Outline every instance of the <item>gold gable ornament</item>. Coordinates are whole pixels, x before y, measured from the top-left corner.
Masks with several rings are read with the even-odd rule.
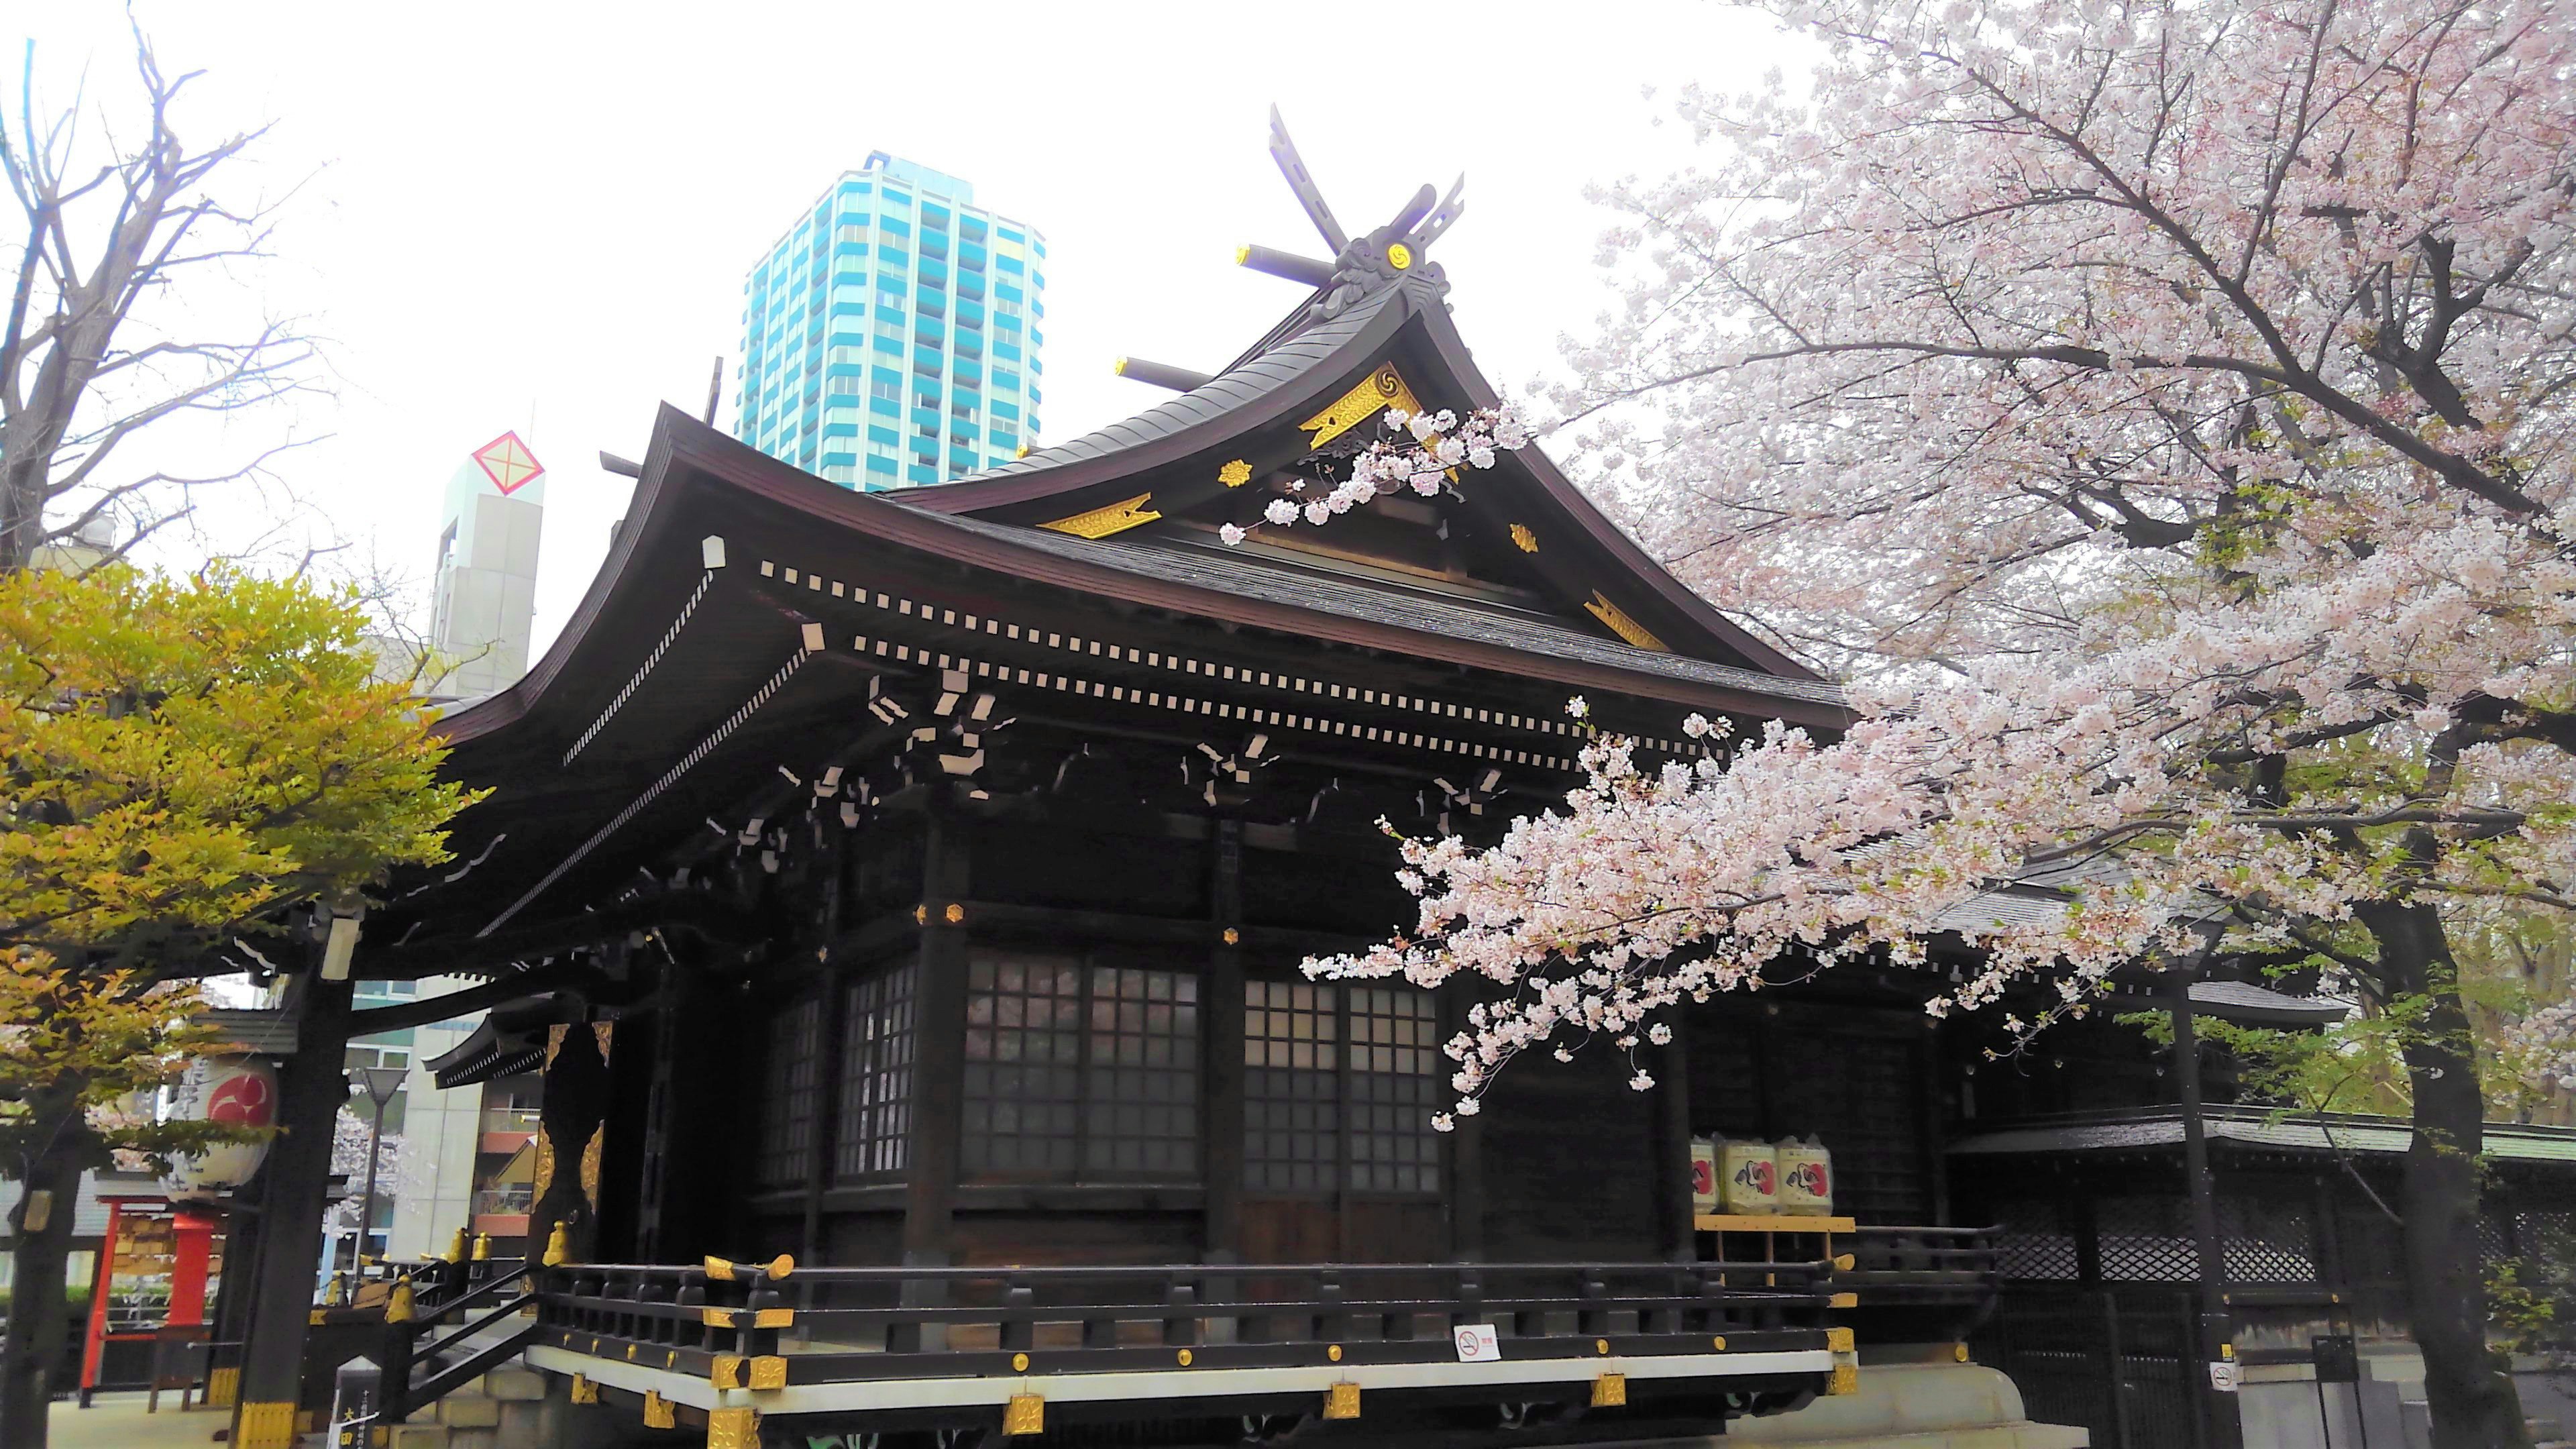
[[[1229,489],[1241,487],[1251,479],[1253,469],[1247,460],[1235,459],[1223,464],[1218,473],[1219,482]]]
[[[1153,496],[1149,492],[1093,510],[1040,524],[1042,528],[1088,539],[1099,539],[1159,519],[1163,515],[1147,506]]]
[[[1385,409],[1394,408],[1411,415],[1425,410],[1392,364],[1383,364],[1322,411],[1298,425],[1300,429],[1313,434],[1308,443],[1309,449],[1318,448],[1358,426]]]
[[[1628,615],[1596,589],[1591,600],[1584,605],[1585,609],[1633,647],[1654,652],[1670,652],[1668,646]]]

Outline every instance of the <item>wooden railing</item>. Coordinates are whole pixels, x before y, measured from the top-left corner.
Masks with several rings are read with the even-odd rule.
[[[1854,1267],[1837,1275],[1838,1284],[1862,1292],[1864,1303],[1879,1295],[1898,1294],[1919,1301],[1935,1299],[1990,1299],[1999,1284],[1998,1257],[1999,1227],[1867,1225],[1856,1227],[1849,1240]]]
[[[1823,1348],[1833,1269],[1829,1261],[1713,1264],[1465,1264],[996,1268],[818,1268],[772,1277],[758,1266],[585,1265],[542,1271],[537,1344],[723,1379],[720,1357],[742,1363],[790,1354],[796,1383],[1163,1369],[1457,1361],[1454,1327],[1492,1324],[1510,1361]]]

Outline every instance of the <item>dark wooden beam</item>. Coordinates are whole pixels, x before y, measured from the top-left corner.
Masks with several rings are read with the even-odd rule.
[[[280,1069],[279,1134],[264,1159],[263,1238],[243,1355],[243,1370],[230,1442],[240,1449],[293,1449],[306,1337],[322,1245],[319,1227],[328,1200],[335,1118],[350,1094],[345,1069],[352,982],[323,980],[308,972],[294,987],[299,1049]]]
[[[802,1208],[802,1227],[798,1262],[824,1265],[823,1221],[824,1197],[833,1177],[839,1136],[845,1076],[848,982],[846,971],[829,967],[817,986],[819,1019],[817,1024],[818,1086],[809,1169]]]
[[[437,974],[470,974],[515,962],[561,955],[646,930],[686,931],[725,944],[746,944],[767,940],[771,923],[716,896],[698,892],[666,892],[647,896],[594,911],[579,912],[482,937],[362,948],[360,963],[368,979],[410,979]]]
[[[1673,1031],[1673,1040],[1665,1046],[1646,1050],[1657,1080],[1653,1089],[1654,1129],[1649,1135],[1655,1155],[1652,1178],[1655,1187],[1663,1253],[1672,1262],[1690,1262],[1697,1258],[1691,1171],[1691,1114],[1686,1012],[1671,1010],[1663,1018]]]
[[[931,813],[924,858],[917,967],[912,1115],[902,1248],[906,1266],[949,1266],[953,1260],[953,1212],[959,1172],[963,1107],[964,1038],[966,1029],[968,928],[974,911],[961,903],[969,881],[969,833],[943,811]]]
[[[1487,1251],[1486,1224],[1487,1204],[1483,1116],[1456,1116],[1452,1132],[1443,1135],[1448,1178],[1451,1254],[1459,1262],[1483,1262]],[[1466,1027],[1468,1003],[1464,990],[1452,989],[1433,993],[1440,1041],[1444,1043]],[[1442,1110],[1447,1110],[1448,1093],[1444,1070],[1441,1091]],[[1445,1053],[1437,1061],[1446,1063]]]
[[[1203,1060],[1202,1163],[1206,1193],[1203,1254],[1210,1262],[1240,1262],[1243,1244],[1241,1214],[1245,1167],[1244,1127],[1245,1095],[1244,1031],[1245,983],[1241,930],[1243,849],[1241,821],[1226,818],[1217,822],[1212,857],[1211,919],[1215,929],[1204,990],[1201,1023]]]
[[[587,962],[557,961],[502,977],[472,988],[414,1000],[400,1005],[356,1011],[351,1014],[350,1035],[360,1036],[415,1027],[526,1000],[557,991],[567,991],[594,1001],[625,993],[625,986]]]

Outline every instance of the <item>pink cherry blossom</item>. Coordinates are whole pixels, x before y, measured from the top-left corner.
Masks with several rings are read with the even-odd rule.
[[[1861,960],[1917,961],[1941,939],[1973,946],[1975,966],[1927,1006],[1937,1016],[2013,1000],[2001,1024],[2020,1033],[2093,1009],[2114,969],[2256,953],[2322,962],[2329,988],[2422,1020],[2405,1056],[2419,1130],[2474,1134],[2483,1100],[2444,932],[2576,908],[2576,180],[2576,10],[2563,0],[2360,0],[2122,8],[2011,0],[1941,8],[1827,0],[1778,12],[1814,43],[1815,68],[1742,95],[1687,92],[1679,109],[1706,152],[1692,171],[1603,193],[1627,218],[1602,249],[1625,293],[1550,397],[1570,462],[1690,584],[1773,641],[1847,680],[1853,723],[1837,738],[1766,724],[1708,756],[1644,767],[1621,740],[1596,739],[1573,792],[1483,849],[1454,838],[1405,842],[1413,928],[1369,952],[1308,963],[1319,975],[1496,982],[1446,1046],[1474,1100],[1519,1053],[1631,1037],[1672,1005]],[[2482,1357],[2444,1341],[2436,1439],[2482,1444],[2520,1424]],[[2538,1000],[2509,1031],[2504,1066],[2544,1083],[2576,1078],[2576,1002]],[[2475,1279],[2425,1287],[2427,1315],[2476,1299]],[[2476,1259],[2446,1239],[2413,1260]]]

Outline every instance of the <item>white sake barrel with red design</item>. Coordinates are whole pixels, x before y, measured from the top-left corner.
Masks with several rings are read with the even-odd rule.
[[[1778,1211],[1776,1154],[1773,1145],[1759,1141],[1728,1139],[1719,1146],[1720,1193],[1725,1212],[1732,1215],[1771,1215]]]
[[[1774,1147],[1779,1183],[1779,1211],[1787,1215],[1831,1215],[1833,1202],[1831,1153],[1813,1136],[1805,1141],[1792,1137],[1783,1139]]]

